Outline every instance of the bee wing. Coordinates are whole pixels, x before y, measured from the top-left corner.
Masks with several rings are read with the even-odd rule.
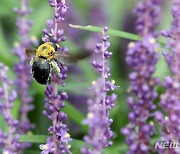
[[[28,57],[31,57],[35,55],[36,51],[35,49],[25,49],[25,52]]]
[[[82,52],[76,53],[71,54],[73,53],[68,54],[70,53],[68,53],[56,52],[56,59],[61,63],[67,65],[72,65],[76,63],[80,60],[84,59],[90,56],[91,54],[91,52],[87,51],[89,52],[84,52],[80,53]]]

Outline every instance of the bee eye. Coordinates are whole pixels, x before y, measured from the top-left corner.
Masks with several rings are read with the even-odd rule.
[[[47,47],[45,45],[42,49],[43,51],[47,49]]]
[[[53,51],[51,50],[50,54],[53,55]]]

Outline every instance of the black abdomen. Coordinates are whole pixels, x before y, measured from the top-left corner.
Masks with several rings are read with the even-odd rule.
[[[33,76],[36,80],[38,82],[41,84],[48,84],[46,83],[50,82],[51,69],[49,64],[46,59],[39,58],[35,60],[34,61],[32,65],[32,74]]]

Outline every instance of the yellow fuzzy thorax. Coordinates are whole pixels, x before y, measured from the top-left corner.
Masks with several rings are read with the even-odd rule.
[[[49,60],[54,58],[55,54],[55,50],[51,43],[47,42],[48,43],[45,43],[39,46],[39,47],[36,52],[36,58],[41,57],[43,57]]]

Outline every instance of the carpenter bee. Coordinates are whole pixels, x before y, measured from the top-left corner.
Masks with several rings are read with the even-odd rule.
[[[39,46],[37,50],[30,49],[26,49],[26,54],[29,56],[34,56],[30,62],[30,64],[32,68],[32,74],[36,81],[41,84],[46,84],[50,83],[51,79],[51,73],[54,72],[58,77],[60,74],[60,69],[58,65],[58,62],[62,65],[74,64],[75,63],[82,59],[83,59],[89,56],[90,54],[90,52],[74,54],[70,54],[59,52],[57,52],[53,46],[53,44],[49,42],[48,42]]]

